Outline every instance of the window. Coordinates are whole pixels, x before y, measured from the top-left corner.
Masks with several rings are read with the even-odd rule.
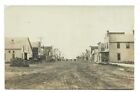
[[[121,56],[120,53],[117,53],[117,59],[120,60],[121,60]]]
[[[10,53],[12,51],[9,50],[8,52]]]
[[[126,43],[126,48],[130,48],[130,44],[128,43]]]
[[[117,48],[120,48],[120,43],[117,43]]]

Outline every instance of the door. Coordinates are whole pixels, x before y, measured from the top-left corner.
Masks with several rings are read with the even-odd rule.
[[[24,59],[27,60],[27,53],[24,53]]]
[[[15,58],[15,54],[13,52],[12,57],[13,60]]]

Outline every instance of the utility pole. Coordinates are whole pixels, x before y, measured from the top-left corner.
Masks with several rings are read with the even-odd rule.
[[[42,37],[39,37],[40,47],[42,42]]]

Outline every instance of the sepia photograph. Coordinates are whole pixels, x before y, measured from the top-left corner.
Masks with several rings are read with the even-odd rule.
[[[27,5],[8,5],[4,7],[4,48],[5,81],[5,89],[8,90],[26,89],[37,90],[134,90],[134,65],[135,61],[134,56],[134,40],[135,36],[134,21],[134,5],[125,5],[119,6],[115,5],[110,6],[106,5],[97,6],[93,5],[89,6],[72,6],[64,5],[66,6],[40,5],[33,5],[35,6]]]

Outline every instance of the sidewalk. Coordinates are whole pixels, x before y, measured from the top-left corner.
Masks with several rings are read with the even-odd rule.
[[[135,64],[128,64],[116,63],[109,63],[115,65],[116,65],[116,64],[120,66],[127,67],[132,67],[133,69],[134,65]]]

